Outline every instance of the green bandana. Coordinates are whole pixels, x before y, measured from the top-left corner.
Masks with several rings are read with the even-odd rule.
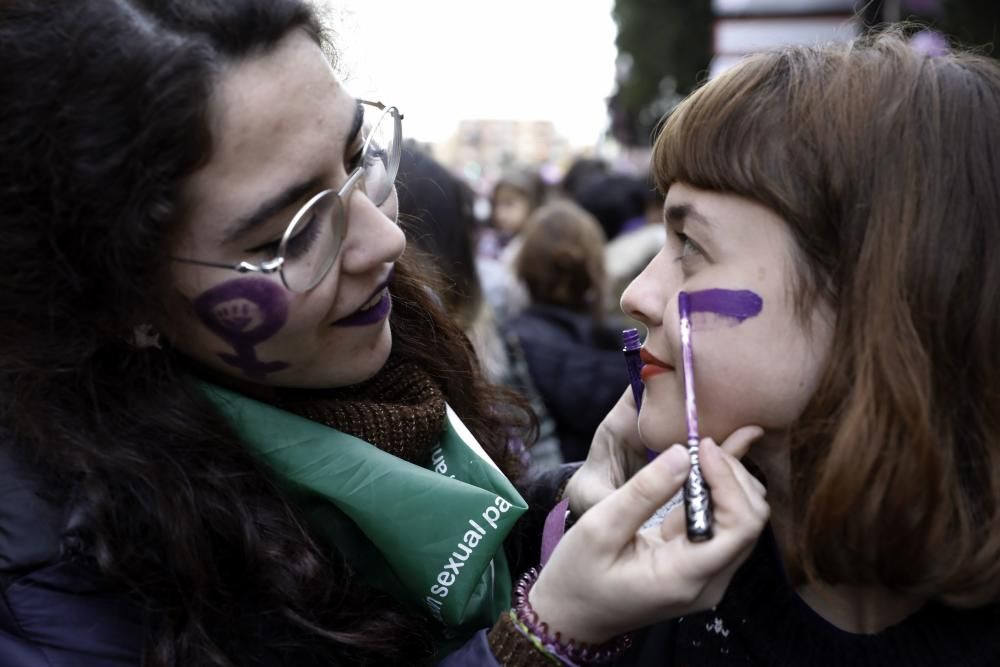
[[[302,512],[315,533],[345,556],[356,572],[370,585],[427,610],[447,627],[486,628],[510,605],[511,579],[501,543],[528,505],[492,461],[451,408],[447,407],[447,424],[427,469],[411,464],[353,436],[214,385],[202,384],[206,394],[234,427],[245,444],[276,473],[280,488]]]

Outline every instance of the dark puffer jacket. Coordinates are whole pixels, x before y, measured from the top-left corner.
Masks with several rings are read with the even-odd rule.
[[[11,667],[133,667],[140,663],[141,616],[121,595],[111,592],[96,571],[82,559],[68,556],[63,537],[73,518],[60,501],[47,491],[41,481],[12,456],[8,435],[0,430],[0,664]]]
[[[596,324],[589,316],[556,306],[533,305],[516,317],[510,325],[520,340],[531,376],[545,404],[555,421],[557,433],[565,462],[585,459],[596,428],[626,389],[628,380],[621,344],[620,331]]]

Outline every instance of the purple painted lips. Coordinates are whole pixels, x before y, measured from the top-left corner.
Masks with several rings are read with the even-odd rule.
[[[390,312],[392,303],[391,295],[388,289],[388,281],[382,283],[363,306],[353,313],[334,322],[332,326],[345,326],[349,327],[366,326],[382,321]]]

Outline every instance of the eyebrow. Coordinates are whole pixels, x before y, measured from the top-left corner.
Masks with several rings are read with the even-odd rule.
[[[231,242],[264,224],[280,212],[309,194],[318,191],[321,185],[321,178],[316,177],[291,185],[275,196],[265,201],[251,214],[238,220],[227,227],[224,233],[224,243]]]
[[[227,227],[223,236],[223,243],[230,243],[267,222],[274,216],[311,193],[318,192],[321,185],[321,178],[315,177],[291,185],[275,196],[262,203],[253,213],[239,219]],[[350,132],[347,136],[348,143],[358,134],[362,126],[364,118],[364,111],[362,103],[358,100],[353,119]]]
[[[710,230],[712,226],[711,222],[694,208],[692,204],[674,204],[664,208],[664,214],[665,221],[670,224],[677,225],[683,225],[689,221],[698,222]]]

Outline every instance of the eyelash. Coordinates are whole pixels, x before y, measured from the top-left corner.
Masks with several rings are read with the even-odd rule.
[[[696,255],[702,255],[703,253],[699,246],[695,243],[685,234],[679,231],[675,231],[674,233],[681,247],[681,251],[679,255],[675,257],[675,261],[683,262],[684,260]]]
[[[286,254],[287,258],[292,259],[305,255],[312,246],[316,239],[320,234],[323,222],[319,219],[314,211],[310,220],[306,226],[301,232],[290,238],[286,248]]]
[[[280,239],[276,239],[276,240],[269,242],[250,248],[246,252],[253,254],[264,254],[272,258],[277,252],[278,247],[280,244]]]
[[[272,256],[277,253],[278,248],[280,244],[280,238],[251,248],[246,252],[253,253],[263,253]],[[350,173],[359,166],[360,161],[362,157],[362,149],[359,148],[346,162],[347,172]],[[301,232],[289,242],[288,253],[293,254],[292,245],[304,234],[310,234],[315,229],[314,220]]]
[[[286,248],[286,257],[290,260],[306,253],[320,232],[321,221],[317,219],[314,212],[312,219],[296,234],[290,238]],[[280,238],[248,250],[252,253],[265,253],[269,256],[274,256],[277,252],[280,245]]]
[[[362,153],[362,149],[359,148],[347,161],[346,165],[348,174],[352,173],[360,164],[360,162],[363,156]]]

